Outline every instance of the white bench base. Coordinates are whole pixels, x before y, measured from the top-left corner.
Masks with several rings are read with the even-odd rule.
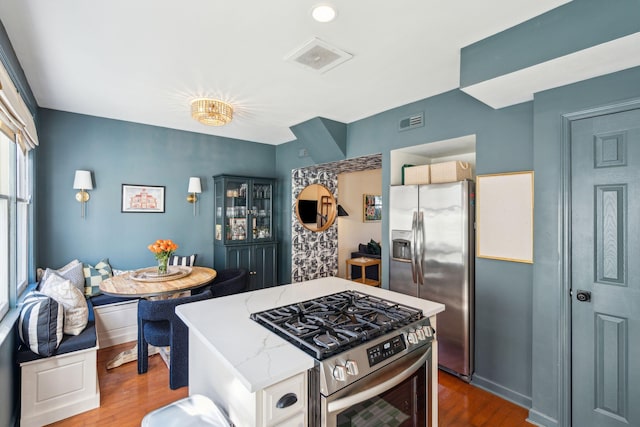
[[[100,393],[97,372],[97,346],[92,348],[22,363],[20,364],[21,370],[21,427],[38,427],[58,421],[100,406]]]
[[[96,331],[100,349],[120,344],[137,340],[137,299],[123,302],[104,305],[94,307],[94,311],[96,320]]]

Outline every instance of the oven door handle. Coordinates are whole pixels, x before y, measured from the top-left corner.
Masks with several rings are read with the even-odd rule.
[[[417,361],[412,364],[405,370],[399,374],[387,380],[372,386],[361,392],[353,394],[343,398],[327,403],[327,413],[333,413],[345,409],[362,402],[377,396],[401,383],[412,375],[426,363],[431,356],[431,347]]]

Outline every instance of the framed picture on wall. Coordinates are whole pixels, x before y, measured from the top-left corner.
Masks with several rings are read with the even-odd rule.
[[[138,185],[122,184],[121,212],[126,213],[165,213],[165,186],[160,186]]]
[[[382,211],[382,199],[381,195],[375,195],[363,194],[363,222],[372,222],[381,221]]]
[[[476,213],[476,254],[478,258],[485,258],[524,263],[533,263],[534,181],[533,171],[516,172],[484,175],[477,175],[476,180],[476,194],[477,198]]]

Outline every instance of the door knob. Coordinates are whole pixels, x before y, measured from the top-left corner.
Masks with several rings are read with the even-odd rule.
[[[578,290],[576,296],[578,301],[583,302],[589,302],[591,299],[591,292],[582,290]]]

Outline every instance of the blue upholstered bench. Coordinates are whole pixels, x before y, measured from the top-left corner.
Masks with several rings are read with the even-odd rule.
[[[94,309],[96,320],[96,332],[98,337],[99,349],[137,340],[137,297],[118,297],[102,294],[90,298]]]
[[[96,324],[91,300],[88,300],[89,320],[85,329],[77,336],[68,335],[64,336],[54,355],[48,357],[44,357],[32,352],[27,346],[21,343],[17,351],[17,358],[21,372],[21,427],[41,426],[55,422],[100,406],[100,396],[97,371],[97,345]]]
[[[102,294],[95,296],[91,297],[90,300],[93,306],[96,307],[107,305],[135,300],[138,300],[138,297],[120,297]]]
[[[54,356],[60,355],[90,348],[97,346],[97,342],[95,320],[91,299],[88,299],[87,302],[89,311],[88,312],[89,319],[86,327],[78,336],[68,335],[65,334]],[[25,344],[18,340],[19,343],[17,355],[17,360],[20,364],[31,361],[46,358],[31,351]]]

